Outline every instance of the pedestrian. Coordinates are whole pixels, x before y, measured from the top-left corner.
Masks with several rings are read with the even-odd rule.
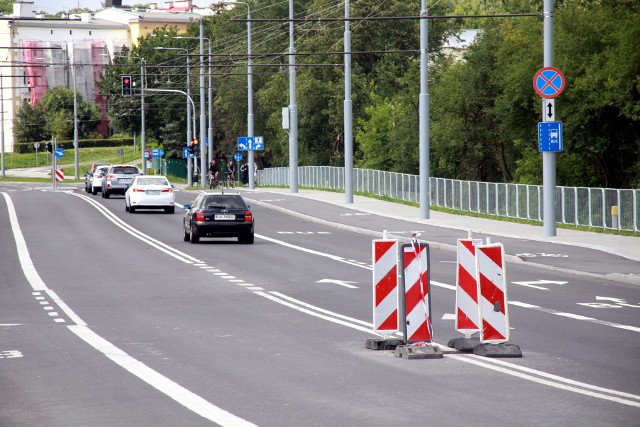
[[[241,169],[242,176],[243,186],[246,187],[248,186],[249,176],[249,167],[247,162],[246,161],[242,164]]]
[[[227,186],[229,187],[234,186],[234,183],[236,179],[235,172],[236,174],[236,169],[232,159],[228,162],[227,169],[228,174],[227,181]]]

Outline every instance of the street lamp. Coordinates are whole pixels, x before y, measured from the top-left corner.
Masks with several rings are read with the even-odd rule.
[[[145,118],[145,104],[144,100],[145,80],[145,66],[146,62],[143,57],[135,56],[114,55],[114,57],[131,58],[140,59],[141,63],[141,79],[140,77],[141,85],[140,89],[141,97],[141,145],[142,173],[146,175],[146,160],[144,156],[145,152],[146,139]]]
[[[211,55],[211,41],[209,38],[203,37],[202,40],[207,40],[208,44],[208,113],[208,143],[209,148],[208,153],[208,162],[211,163],[213,156],[214,147],[213,140],[213,113],[212,78]],[[173,39],[192,39],[199,40],[199,37],[177,36],[173,37]]]
[[[155,47],[154,50],[178,50],[186,52],[187,80],[186,84],[187,86],[187,97],[190,98],[190,71],[189,50],[185,48],[161,47]],[[186,137],[187,143],[187,147],[191,145],[192,136],[191,119],[191,104],[189,103],[189,99],[187,99],[187,133]],[[187,176],[188,186],[193,186],[193,170],[192,161],[191,157],[187,157]],[[195,121],[194,123],[193,130],[195,134]],[[195,105],[194,107],[194,121],[195,119]]]
[[[251,12],[249,3],[238,1],[230,1],[224,0],[219,3],[226,4],[244,4],[247,8],[247,48],[248,52],[247,73],[248,95],[247,100],[248,110],[247,119],[248,137],[254,137],[254,125],[253,102],[252,71],[251,46]],[[255,164],[254,151],[250,149],[248,152],[249,168],[249,188],[254,190],[255,186],[254,174]]]

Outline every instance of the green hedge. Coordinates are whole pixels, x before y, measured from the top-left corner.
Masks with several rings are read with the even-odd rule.
[[[82,148],[109,147],[119,147],[129,145],[133,146],[133,138],[119,138],[115,139],[83,139],[79,140],[79,147]],[[34,142],[14,143],[14,152],[19,153],[35,153]],[[56,142],[58,147],[62,146],[63,148],[68,150],[73,148],[73,140],[64,140]],[[46,151],[46,145],[48,141],[40,141],[40,146],[38,150],[40,152]]]

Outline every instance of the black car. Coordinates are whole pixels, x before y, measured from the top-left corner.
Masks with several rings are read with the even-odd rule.
[[[183,224],[184,240],[193,243],[197,243],[201,237],[237,237],[239,242],[250,244],[254,243],[254,218],[249,206],[240,194],[202,193],[190,204],[183,207],[188,210],[183,218]]]

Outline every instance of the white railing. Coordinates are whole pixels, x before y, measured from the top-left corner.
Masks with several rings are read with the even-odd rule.
[[[496,183],[458,180],[430,177],[430,205],[458,210],[498,216],[543,222],[543,205],[542,186],[536,185]],[[616,189],[577,187],[556,187],[557,223],[592,227],[640,232],[640,189]],[[419,177],[415,175],[367,169],[353,168],[353,192],[367,193],[401,200],[415,202],[419,202]],[[344,168],[325,166],[302,166],[298,168],[298,186],[344,190]],[[289,167],[263,169],[258,171],[258,183],[267,186],[289,186]],[[619,215],[613,215],[616,206]]]

